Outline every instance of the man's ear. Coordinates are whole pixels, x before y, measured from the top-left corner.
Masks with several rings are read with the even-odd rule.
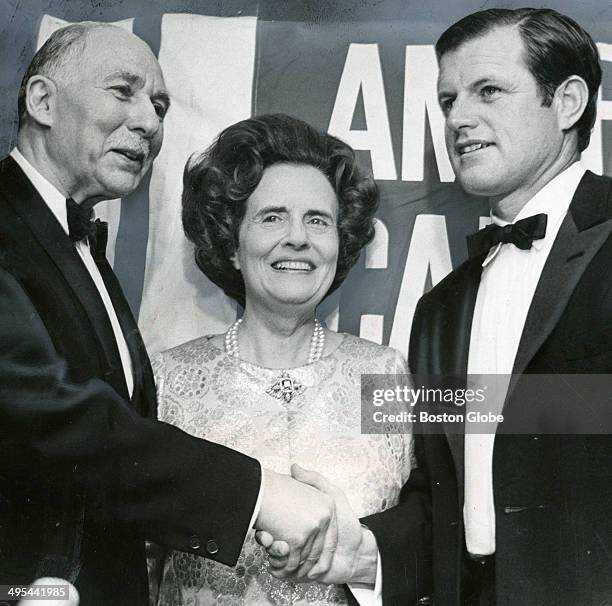
[[[53,109],[57,88],[54,82],[45,76],[39,74],[31,77],[26,84],[26,91],[25,102],[26,110],[31,119],[40,124],[46,126],[50,126],[53,121]]]
[[[555,101],[560,127],[564,130],[568,130],[572,128],[581,117],[587,105],[589,98],[589,94],[588,87],[584,79],[576,75],[572,75],[559,85],[555,92]]]
[[[237,251],[230,257],[230,262],[231,260],[232,264],[237,271],[241,270],[240,264],[238,258]]]

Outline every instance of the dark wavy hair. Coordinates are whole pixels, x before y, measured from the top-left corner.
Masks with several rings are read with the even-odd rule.
[[[195,246],[195,261],[204,274],[244,307],[245,291],[241,273],[233,267],[231,259],[238,247],[238,233],[245,213],[247,201],[259,183],[265,170],[272,165],[283,163],[313,166],[323,173],[336,193],[339,207],[338,219],[339,253],[335,277],[326,296],[338,288],[359,257],[362,248],[370,242],[374,235],[373,217],[378,204],[378,192],[374,181],[359,171],[352,148],[337,138],[317,130],[305,122],[284,114],[268,114],[241,121],[225,129],[205,152],[189,159],[183,176],[182,217],[184,230],[188,238]]]
[[[556,88],[569,76],[576,75],[582,77],[588,86],[589,100],[581,117],[574,126],[578,134],[578,148],[581,152],[588,146],[596,115],[598,89],[601,83],[602,75],[597,48],[590,35],[574,20],[551,9],[520,8],[516,9],[489,9],[470,14],[448,28],[441,36],[436,44],[438,60],[445,54],[456,49],[467,41],[485,35],[497,27],[517,26],[526,51],[525,62],[538,85],[544,107],[551,106]]]

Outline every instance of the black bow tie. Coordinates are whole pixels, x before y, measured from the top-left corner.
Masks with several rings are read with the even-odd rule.
[[[104,256],[106,247],[108,231],[107,223],[97,219],[93,221],[93,209],[85,209],[71,198],[67,198],[66,202],[69,237],[73,242],[77,242],[87,238],[94,257]]]
[[[530,249],[533,241],[544,238],[546,232],[547,218],[547,214],[539,214],[517,221],[516,223],[503,226],[492,224],[467,238],[469,256],[473,257],[477,255],[487,253],[493,247],[500,243],[511,243],[520,249],[526,250]]]

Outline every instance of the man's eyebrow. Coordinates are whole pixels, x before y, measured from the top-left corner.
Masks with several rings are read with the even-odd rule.
[[[451,89],[454,87],[443,79],[439,77],[436,84],[437,93],[438,97],[443,96],[448,96],[452,95]]]
[[[499,80],[499,76],[489,75],[482,77],[470,84],[470,88],[472,89],[476,89],[487,83],[500,81]]]
[[[451,90],[445,89],[440,89],[437,93],[437,99],[439,103],[444,100],[449,99],[456,97],[456,93],[449,91]]]
[[[109,82],[115,80],[123,80],[133,86],[139,87],[144,85],[144,81],[142,77],[125,70],[118,70],[107,75],[104,79],[105,82]],[[171,103],[168,93],[164,91],[160,91],[153,94],[151,98],[154,101],[160,101],[165,104],[166,108],[169,108]]]
[[[133,73],[126,71],[122,70],[118,70],[110,73],[104,79],[104,81],[108,81],[120,79],[125,81],[133,85],[140,86],[144,83],[141,77]]]
[[[490,74],[480,77],[469,85],[469,89],[473,91],[477,90],[482,86],[489,83],[498,83],[501,79],[499,75]],[[452,99],[456,97],[456,93],[448,89],[440,88],[437,94],[438,102],[448,99]]]

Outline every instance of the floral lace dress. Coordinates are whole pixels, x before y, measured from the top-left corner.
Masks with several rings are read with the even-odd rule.
[[[313,364],[290,369],[290,376],[302,384],[302,391],[288,402],[266,393],[281,375],[282,370],[259,367],[229,356],[206,335],[158,355],[153,361],[159,400],[158,418],[197,436],[226,445],[258,459],[264,467],[288,475],[292,462],[320,472],[344,491],[355,513],[360,517],[384,510],[394,505],[413,465],[412,436],[408,434],[365,435],[360,432],[360,375],[366,373],[394,374],[407,372],[405,362],[395,350],[346,334],[338,347]],[[252,529],[247,535],[237,566],[233,568],[188,553],[173,551],[166,555],[158,600],[160,606],[188,605],[193,606],[275,605],[296,604],[314,606],[346,603],[345,591],[339,586],[278,580],[268,574],[265,551],[256,543]]]

